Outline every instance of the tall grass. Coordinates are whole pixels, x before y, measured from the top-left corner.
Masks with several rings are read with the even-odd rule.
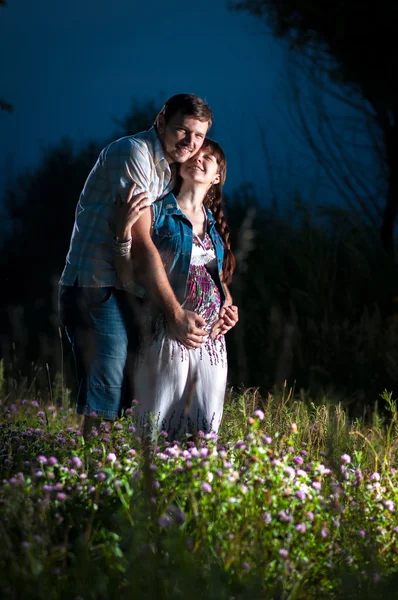
[[[0,595],[6,600],[23,598],[29,600],[76,598],[87,600],[140,598],[157,599],[202,598],[233,599],[393,598],[396,591],[398,564],[397,530],[398,474],[396,469],[398,446],[397,406],[392,395],[384,391],[382,399],[389,410],[351,419],[344,405],[344,399],[330,396],[312,397],[285,384],[281,391],[263,396],[258,389],[229,390],[219,440],[206,435],[182,445],[161,436],[155,449],[143,448],[134,431],[134,412],[129,410],[110,432],[99,427],[92,440],[84,443],[79,430],[80,420],[58,394],[52,406],[29,396],[18,400],[5,396],[0,406],[0,501],[2,512],[0,523]]]

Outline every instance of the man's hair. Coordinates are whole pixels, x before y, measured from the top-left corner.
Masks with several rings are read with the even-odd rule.
[[[213,116],[212,111],[206,102],[197,96],[190,94],[177,94],[168,99],[159,113],[156,118],[155,124],[157,124],[159,116],[163,116],[166,123],[170,120],[172,116],[179,112],[180,112],[185,116],[190,116],[202,122],[209,122],[209,130],[212,124]]]

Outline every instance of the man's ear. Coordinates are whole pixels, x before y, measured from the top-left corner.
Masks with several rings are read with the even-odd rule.
[[[164,116],[163,114],[159,114],[157,118],[157,127],[158,133],[163,134],[165,129],[165,121]]]

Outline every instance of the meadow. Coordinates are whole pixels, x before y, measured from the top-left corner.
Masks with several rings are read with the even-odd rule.
[[[220,437],[202,434],[179,444],[161,434],[154,448],[145,447],[135,434],[133,405],[108,433],[102,423],[88,442],[84,442],[67,392],[58,393],[54,387],[52,404],[8,391],[3,384],[0,426],[1,453],[0,502],[0,597],[4,599],[45,600],[142,599],[226,599],[395,598],[398,581],[398,469],[398,420],[396,400],[386,391],[379,400],[388,408],[381,415],[376,408],[363,419],[350,420],[343,403],[324,396],[312,400],[303,393],[293,393],[286,384],[280,391],[263,397],[257,389],[229,390]]]

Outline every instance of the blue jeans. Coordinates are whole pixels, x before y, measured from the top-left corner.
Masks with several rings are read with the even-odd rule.
[[[106,419],[114,419],[121,414],[124,409],[131,405],[133,397],[133,383],[132,378],[133,364],[138,346],[138,331],[135,306],[130,306],[135,299],[125,292],[112,287],[99,287],[59,286],[59,307],[60,317],[72,346],[75,362],[78,385],[77,406],[77,413],[89,415],[95,414]]]

